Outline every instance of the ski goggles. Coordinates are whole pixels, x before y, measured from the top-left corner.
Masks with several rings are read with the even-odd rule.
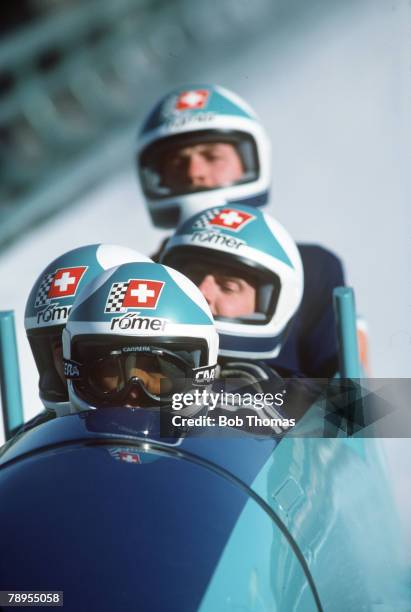
[[[132,392],[140,405],[148,406],[171,401],[173,394],[185,392],[195,384],[202,384],[195,381],[198,373],[206,369],[196,366],[200,361],[200,350],[175,352],[161,347],[125,346],[113,349],[107,355],[88,361],[85,365],[69,360],[65,360],[65,374],[67,378],[72,380],[78,392],[84,400],[93,405],[116,406],[127,404],[127,400]]]

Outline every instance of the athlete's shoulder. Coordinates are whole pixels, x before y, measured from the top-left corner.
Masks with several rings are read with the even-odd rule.
[[[337,263],[342,266],[342,261],[339,255],[338,255],[333,251],[323,246],[318,244],[304,243],[297,243],[298,249],[302,258],[306,260],[320,261]]]
[[[327,248],[317,244],[298,243],[297,245],[303,264],[305,276],[305,280],[307,280],[307,275],[311,275],[314,272],[317,276],[326,274],[334,279],[335,279],[335,284],[344,284],[344,268],[341,258],[335,253]]]

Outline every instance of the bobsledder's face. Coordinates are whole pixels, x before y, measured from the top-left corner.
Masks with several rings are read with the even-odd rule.
[[[183,273],[187,276],[197,285],[209,304],[213,316],[219,316],[233,318],[251,315],[256,311],[256,286],[251,278],[239,275],[239,271],[228,268],[222,268],[217,272],[211,271],[210,266],[206,266],[198,262],[192,262],[184,267]]]
[[[216,273],[205,276],[199,287],[210,307],[213,316],[221,316],[233,318],[250,315],[255,312],[256,296],[256,289],[244,279],[239,277]]]
[[[76,337],[72,344],[72,356],[79,366],[73,380],[73,389],[85,403],[96,408],[115,407],[142,408],[151,408],[170,403],[173,393],[182,391],[193,377],[193,368],[197,368],[206,358],[207,345],[204,340],[168,337],[164,342],[157,338],[158,342],[152,345],[150,337],[133,337],[125,338],[102,334]]]
[[[124,407],[131,407],[142,406],[142,394],[141,385],[150,393],[156,395],[160,395],[160,391],[165,392],[172,386],[171,380],[162,373],[158,371],[156,360],[143,355],[140,359],[139,367],[131,367],[127,369],[126,376],[128,381],[136,377],[142,384],[130,386],[129,390],[124,401]],[[107,360],[94,372],[94,384],[99,386],[101,392],[113,392],[118,388],[120,381],[121,375],[118,370],[117,364]]]
[[[186,190],[207,189],[231,185],[242,178],[244,174],[244,168],[240,157],[236,149],[232,144],[215,142],[181,147],[169,153],[166,158],[163,170],[163,183],[174,191]]]

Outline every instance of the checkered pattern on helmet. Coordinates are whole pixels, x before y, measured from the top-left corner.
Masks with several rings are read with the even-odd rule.
[[[48,297],[48,293],[55,274],[55,272],[49,273],[45,275],[39,287],[36,298],[35,303],[35,308],[42,306],[49,303],[51,301]]]
[[[126,312],[127,309],[122,307],[123,301],[126,294],[129,283],[129,281],[125,282],[113,283],[112,287],[108,296],[105,308],[105,313],[111,313]]]
[[[211,221],[220,211],[221,210],[217,208],[213,208],[204,212],[195,222],[192,226],[196,229],[205,229],[209,227],[209,221]]]

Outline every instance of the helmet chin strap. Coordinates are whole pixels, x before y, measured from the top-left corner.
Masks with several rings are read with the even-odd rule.
[[[221,191],[224,187],[219,187],[213,190],[197,191],[187,195],[185,199],[185,206],[180,207],[180,213],[179,224],[183,223],[189,219],[194,215],[204,210],[209,208],[221,206],[222,201],[226,202],[224,196]],[[177,196],[174,200],[178,201]]]

